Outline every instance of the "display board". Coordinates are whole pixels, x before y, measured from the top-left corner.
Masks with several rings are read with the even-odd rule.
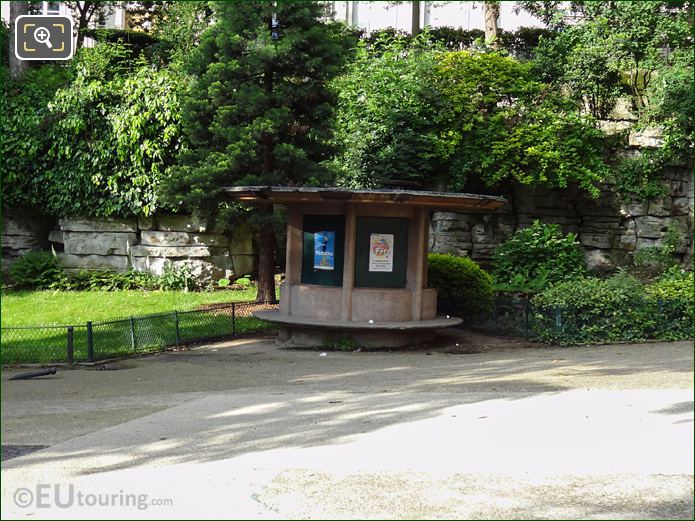
[[[345,216],[325,215],[304,215],[303,225],[302,283],[331,286],[342,286],[344,257],[345,229]]]
[[[401,288],[406,287],[407,269],[408,231],[408,218],[363,217],[357,217],[357,227],[355,261],[355,287],[368,287]]]

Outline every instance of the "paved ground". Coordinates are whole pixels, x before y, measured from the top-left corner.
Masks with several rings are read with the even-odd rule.
[[[16,371],[2,371],[2,440],[13,457],[2,463],[2,517],[63,518],[250,518],[464,518],[693,519],[693,348],[690,342],[567,348],[529,347],[513,342],[471,334],[447,339],[448,348],[414,352],[327,352],[279,349],[265,339],[246,340],[121,362],[112,371],[74,370],[36,381],[7,381]],[[21,446],[49,446],[29,453]]]

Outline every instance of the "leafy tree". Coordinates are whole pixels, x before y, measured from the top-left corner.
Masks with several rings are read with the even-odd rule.
[[[671,61],[679,49],[690,49],[692,42],[688,20],[690,9],[688,2],[576,2],[571,4],[571,11],[576,13],[580,22],[562,28],[555,39],[546,41],[536,52],[539,63],[538,72],[547,79],[558,81],[571,87],[572,92],[578,101],[586,103],[589,110],[597,117],[605,117],[611,109],[616,97],[624,91],[631,94],[639,111],[644,108],[643,94],[658,68]],[[563,12],[561,7],[557,6],[558,12]],[[537,4],[532,1],[524,4]],[[526,6],[533,11],[533,6]]]
[[[463,51],[440,56],[438,71],[440,89],[450,101],[449,120],[446,132],[446,159],[450,166],[450,176],[453,186],[459,190],[463,187],[467,176],[476,176],[492,187],[504,179],[514,179],[521,183],[565,188],[569,182],[576,182],[584,189],[593,194],[598,194],[596,186],[608,173],[603,160],[602,133],[592,125],[591,120],[581,116],[561,95],[534,78],[529,65],[497,53],[474,53]]]
[[[554,39],[541,42],[535,53],[536,71],[542,79],[568,91],[577,104],[596,117],[605,118],[610,114],[619,96],[625,96],[630,100],[639,117],[638,128],[648,125],[661,127],[664,133],[664,146],[656,150],[644,151],[640,157],[617,161],[613,173],[619,193],[625,198],[649,199],[665,194],[660,178],[665,166],[688,153],[693,143],[692,108],[689,101],[693,94],[692,3],[683,1],[663,1],[659,2],[521,2],[523,8],[541,16],[557,33]],[[571,15],[576,23],[567,24]]]
[[[597,193],[595,186],[607,173],[602,157],[602,134],[588,119],[579,115],[575,108],[547,85],[534,79],[529,65],[495,52],[444,52],[420,42],[420,46],[406,47],[403,41],[398,40],[375,46],[373,52],[362,46],[348,72],[334,83],[339,95],[338,136],[344,150],[335,163],[343,183],[355,186],[369,186],[379,179],[405,179],[419,182],[429,187],[462,190],[470,177],[476,177],[492,187],[505,179],[515,179],[522,183],[563,187],[574,181],[591,193]]]
[[[435,51],[424,46],[415,51],[404,39],[398,38],[391,40],[383,40],[371,45],[361,42],[347,73],[336,79],[332,86],[338,94],[337,138],[343,150],[333,163],[340,183],[348,186],[365,187],[375,186],[375,182],[382,179],[404,179],[423,183],[430,187],[445,183],[441,149],[443,145],[441,133],[443,115],[449,109],[446,100],[435,86],[437,62]]]
[[[13,81],[8,78],[8,70],[2,69],[2,80],[3,91],[0,97],[0,112],[3,116],[0,120],[0,154],[3,158],[2,179],[2,207],[19,206],[41,207],[41,186],[37,181],[46,166],[45,153],[48,146],[47,128],[50,115],[48,105],[59,88],[69,81],[70,73],[69,69],[51,65],[45,65],[35,69],[29,69],[21,81]]]
[[[131,61],[131,52],[120,45],[100,44],[91,49],[81,49],[69,68],[48,66],[28,72],[24,82],[10,82],[5,85],[7,95],[2,100],[3,119],[0,152],[7,159],[3,171],[3,206],[26,205],[51,215],[125,216],[152,213],[159,205],[157,190],[162,172],[171,162],[182,143],[179,108],[179,96],[184,77],[172,70],[155,71],[143,60]]]
[[[170,60],[177,66],[184,63],[193,49],[198,45],[202,34],[212,22],[212,10],[208,1],[195,1],[185,2],[169,1],[171,2],[154,3],[158,6],[156,16],[151,17],[151,26],[153,34],[162,42],[162,51],[166,56],[166,60]]]
[[[99,19],[113,13],[115,7],[118,2],[114,1],[68,1],[64,3],[72,11],[75,24],[75,29],[77,33],[76,44],[77,50],[83,46],[85,35],[84,31],[99,21]]]
[[[327,143],[331,136],[332,96],[325,84],[338,70],[344,51],[338,25],[323,22],[327,5],[317,2],[219,2],[213,4],[215,23],[203,33],[200,44],[191,54],[188,69],[195,78],[184,107],[185,128],[192,147],[180,156],[180,165],[170,170],[165,186],[168,199],[177,207],[209,215],[219,214],[226,203],[223,187],[233,185],[316,184],[326,177],[326,169],[319,164],[331,153]],[[275,243],[271,208],[255,212],[260,257],[258,300],[274,301]]]

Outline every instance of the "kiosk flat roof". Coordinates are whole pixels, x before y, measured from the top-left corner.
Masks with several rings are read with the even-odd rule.
[[[253,186],[237,186],[222,189],[232,198],[239,201],[260,204],[273,204],[330,203],[334,204],[338,202],[365,204],[402,204],[414,206],[424,206],[439,210],[443,210],[475,212],[486,212],[497,209],[507,203],[504,197],[473,194],[411,190],[389,189],[363,189],[307,187]]]

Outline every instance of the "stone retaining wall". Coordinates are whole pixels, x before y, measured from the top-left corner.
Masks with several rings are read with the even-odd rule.
[[[45,250],[49,248],[48,234],[53,226],[53,220],[38,217],[32,212],[19,210],[10,215],[3,211],[2,220],[2,234],[1,238],[2,254],[2,275],[5,276],[12,262],[29,251],[36,250]]]
[[[544,222],[560,224],[565,232],[575,232],[585,251],[589,269],[611,271],[617,267],[630,265],[635,251],[644,247],[662,245],[670,223],[678,227],[684,239],[682,246],[677,252],[684,264],[692,265],[693,251],[693,180],[691,167],[672,168],[665,176],[665,182],[669,188],[669,196],[647,203],[622,204],[609,184],[602,185],[600,196],[596,200],[574,186],[562,191],[528,187],[514,183],[500,193],[510,202],[494,214],[484,215],[441,213],[434,213],[430,231],[430,248],[433,252],[465,255],[485,264],[490,261],[495,247],[518,229],[528,226],[536,219]]]
[[[105,219],[61,218],[49,237],[65,268],[69,270],[96,269],[123,271],[132,268],[161,274],[168,263],[176,267],[188,266],[196,277],[205,283],[225,277],[239,277],[254,270],[255,260],[251,231],[245,227],[237,227],[232,234],[209,228],[206,223],[195,220],[189,216],[169,215],[160,215],[155,217],[135,219]]]

